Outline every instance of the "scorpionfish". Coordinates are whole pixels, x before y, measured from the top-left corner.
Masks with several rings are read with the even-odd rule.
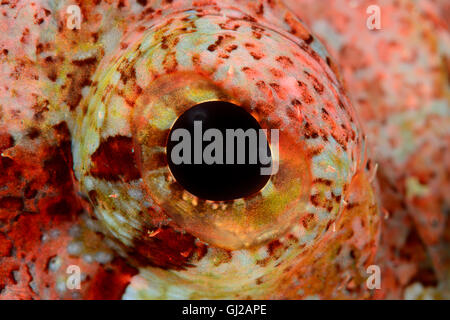
[[[367,299],[448,298],[450,281],[450,201],[449,16],[447,0],[326,0],[93,0],[2,0],[0,6],[0,275],[0,299]],[[214,101],[228,102],[250,114],[266,132],[279,130],[278,171],[269,176],[263,187],[250,195],[224,200],[206,199],[189,192],[172,173],[167,158],[167,140],[175,121],[195,106]],[[79,286],[70,287],[71,270],[79,270]],[[373,269],[380,274],[379,284],[370,286]],[[378,28],[368,28],[371,18],[380,19]]]

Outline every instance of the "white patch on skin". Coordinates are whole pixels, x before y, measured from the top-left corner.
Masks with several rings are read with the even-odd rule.
[[[56,288],[59,293],[62,293],[66,291],[66,282],[65,280],[61,278],[62,279],[58,279],[56,284]]]
[[[187,54],[192,50],[193,45],[192,42],[193,38],[187,35],[184,35],[180,40],[177,45],[176,48],[176,57],[177,61],[180,65],[181,66],[187,68],[191,68],[193,64],[191,54]]]
[[[73,255],[78,256],[82,251],[83,247],[83,243],[79,241],[74,241],[76,242],[71,242],[67,247],[67,252],[71,255]]]
[[[113,258],[113,256],[111,253],[107,252],[100,251],[95,254],[95,260],[101,264],[105,264],[111,262]]]
[[[139,68],[135,68],[136,76],[136,82],[141,88],[145,88],[149,86],[151,79],[151,75],[147,68],[145,66],[146,66],[145,59],[141,58],[137,60],[136,65],[144,66],[143,67]]]
[[[175,112],[172,108],[167,108],[166,105],[156,104],[153,107],[153,116],[149,123],[153,126],[161,130],[169,129],[172,125],[175,120],[176,120],[177,116]]]
[[[139,47],[139,50],[143,52],[147,51],[151,46],[154,42],[153,34],[149,34],[149,35],[145,37],[145,38]]]
[[[98,49],[89,49],[91,50],[84,51],[80,51],[75,53],[72,57],[72,61],[80,61],[88,59],[96,56],[97,50]]]
[[[130,113],[125,101],[121,96],[114,95],[110,100],[108,104],[108,110],[104,123],[100,124],[102,131],[101,133],[103,138],[111,136],[119,135],[128,136],[130,131],[129,118]]]
[[[344,43],[344,40],[342,36],[334,30],[334,28],[328,24],[329,23],[323,20],[319,20],[314,23],[313,22],[312,28],[315,34],[325,34],[329,35],[327,38],[328,43],[331,43],[331,47],[336,49],[336,52],[339,52]]]
[[[117,28],[113,28],[103,35],[103,37],[99,40],[102,44],[105,51],[105,55],[107,55],[112,54],[114,50],[118,47],[120,40],[122,37],[122,32]]]
[[[83,259],[86,263],[90,263],[89,264],[93,262],[94,260],[93,256],[90,254],[87,254],[83,255]]]
[[[139,201],[143,199],[143,194],[141,190],[139,189],[130,188],[128,191],[128,195],[132,198]]]
[[[62,263],[61,258],[57,256],[53,258],[49,261],[49,263],[48,267],[50,271],[55,272],[59,269]]]
[[[211,19],[205,18],[200,18],[195,21],[195,24],[197,28],[197,34],[202,34],[206,40],[206,35],[211,34],[216,35],[214,34],[218,34],[222,31],[218,24],[211,21]]]
[[[90,91],[90,86],[84,86],[81,91],[82,97],[85,98],[89,95]]]

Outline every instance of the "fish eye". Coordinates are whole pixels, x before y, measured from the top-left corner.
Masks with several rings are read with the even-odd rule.
[[[242,108],[231,103],[222,101],[212,101],[199,104],[184,112],[175,122],[170,131],[166,149],[167,161],[171,172],[180,185],[193,195],[205,200],[222,201],[244,198],[253,195],[264,187],[270,178],[269,174],[263,174],[262,170],[263,166],[271,166],[271,154],[266,136],[256,119]],[[261,147],[265,154],[259,151]]]
[[[448,114],[445,110],[448,94],[448,34],[444,1],[379,1],[380,6],[363,1],[261,0],[177,0],[63,1],[1,1],[0,76],[0,299],[64,298],[187,299],[281,299],[446,298],[447,253],[450,227],[448,187]],[[211,314],[194,308],[190,305],[182,314]],[[237,316],[241,304],[220,311]],[[247,305],[246,314],[256,314],[256,310]]]
[[[90,199],[94,213],[110,237],[131,263],[155,273],[154,278],[166,284],[176,277],[183,277],[182,283],[200,282],[203,290],[229,282],[234,289],[259,290],[249,272],[275,285],[285,271],[290,270],[308,250],[319,250],[316,244],[343,221],[349,194],[357,187],[368,192],[363,194],[369,218],[376,215],[377,207],[372,187],[363,174],[358,180],[366,159],[364,136],[357,119],[337,76],[329,65],[325,49],[310,36],[311,45],[276,26],[261,25],[233,11],[233,20],[221,15],[189,11],[176,13],[176,18],[131,30],[121,49],[104,59],[77,114],[73,140],[74,172],[82,192]],[[376,228],[376,220],[364,222],[367,229]]]

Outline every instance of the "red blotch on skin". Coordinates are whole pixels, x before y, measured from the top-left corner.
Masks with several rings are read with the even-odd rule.
[[[283,248],[283,244],[278,240],[273,240],[267,245],[269,256],[273,259],[277,259],[281,256]]]
[[[173,228],[165,226],[149,234],[145,240],[139,240],[134,244],[135,251],[134,255],[140,263],[147,264],[165,269],[170,269],[181,270],[191,266],[189,262],[194,253],[197,253],[198,259],[201,259],[206,252],[202,245],[197,245],[195,242],[196,238],[188,233],[183,234],[174,230]]]
[[[6,133],[0,135],[0,150],[5,156],[0,158],[0,197],[0,299],[56,299],[60,298],[69,299],[90,297],[100,299],[120,299],[130,278],[136,271],[126,267],[125,263],[114,260],[114,264],[101,265],[97,263],[85,263],[81,257],[71,256],[66,252],[67,246],[74,239],[69,230],[79,221],[79,214],[83,209],[80,199],[73,188],[72,179],[72,160],[70,144],[70,133],[64,121],[52,128],[53,143],[48,144],[43,141],[37,148],[32,145],[15,144],[12,136]],[[81,290],[75,295],[69,290],[62,293],[57,289],[56,280],[60,276],[67,276],[66,267],[72,264],[79,265],[88,277],[83,281]],[[64,264],[56,271],[48,270],[48,262],[51,257],[59,257]],[[89,231],[89,244],[95,247],[99,247],[103,239],[95,233]],[[111,278],[105,275],[113,269]],[[105,282],[110,282],[112,287],[106,287]],[[96,240],[100,244],[93,244]],[[98,280],[98,285],[93,279]],[[103,288],[109,288],[104,292]]]
[[[114,181],[123,180],[127,182],[133,180],[139,179],[141,177],[140,172],[136,165],[133,149],[133,143],[131,138],[123,136],[113,136],[115,137],[110,137],[102,143],[92,156],[92,162],[93,166],[91,170],[91,174],[96,177],[107,180]]]
[[[310,214],[306,214],[301,220],[301,222],[304,228],[307,229],[310,227],[310,223],[312,222],[314,218],[314,214],[308,213]],[[313,195],[316,196],[318,195]]]
[[[22,198],[18,197],[8,196],[0,199],[0,208],[11,211],[19,211],[23,209],[24,205]]]
[[[41,199],[38,206],[41,214],[45,213],[50,218],[60,220],[69,220],[74,219],[77,213],[81,211],[81,205],[77,200],[74,194],[71,194],[67,196],[46,197]]]
[[[0,152],[2,152],[7,149],[12,147],[14,144],[14,140],[12,136],[10,134],[6,133],[0,133]]]
[[[49,159],[44,162],[44,168],[48,175],[48,182],[53,185],[62,187],[72,181],[71,176],[70,169],[67,162],[63,155],[55,150],[57,153],[53,157]]]
[[[300,81],[297,81],[299,89],[300,89],[300,93],[302,97],[302,101],[306,103],[306,104],[310,104],[314,102],[314,99],[309,92],[308,88],[306,84]]]
[[[11,253],[12,246],[12,242],[6,238],[3,234],[0,233],[0,257],[6,257],[10,255]]]
[[[121,299],[132,277],[138,273],[137,270],[125,264],[123,260],[119,259],[115,259],[112,263],[115,268],[100,268],[92,279],[91,284],[84,299],[93,300],[99,299],[108,300],[114,300]]]

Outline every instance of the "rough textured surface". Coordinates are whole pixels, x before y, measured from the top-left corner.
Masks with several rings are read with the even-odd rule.
[[[396,290],[386,293],[388,297],[402,297],[403,287],[422,278],[426,285],[439,285],[448,297],[450,264],[448,237],[449,227],[448,215],[450,182],[449,177],[449,126],[450,122],[448,68],[449,49],[448,16],[448,1],[332,1],[322,2],[302,0],[286,2],[324,41],[339,65],[345,84],[365,127],[374,160],[378,163],[378,175],[380,183],[383,209],[389,217],[384,223],[379,259],[385,262],[386,282]],[[380,5],[381,13],[381,30],[371,30],[364,28],[367,17],[366,8],[374,4]]]
[[[2,1],[0,8],[0,28],[4,33],[0,41],[0,298],[152,298],[397,298],[426,296],[445,297],[448,266],[445,260],[448,237],[448,145],[448,30],[437,6],[445,7],[445,2],[380,1],[384,30],[375,34],[365,28],[365,5],[355,6],[348,2],[286,1],[287,7],[279,1],[77,1],[84,16],[80,31],[66,28],[66,7],[71,1]],[[172,178],[165,161],[164,144],[171,124],[184,110],[198,103],[218,98],[241,105],[267,129],[280,128],[280,170],[258,194],[249,198],[219,203],[198,199],[187,193]],[[366,285],[368,265],[382,266],[382,289],[370,291]],[[68,290],[66,284],[68,265],[78,265],[82,271],[81,290]],[[322,37],[331,55],[316,37]]]

